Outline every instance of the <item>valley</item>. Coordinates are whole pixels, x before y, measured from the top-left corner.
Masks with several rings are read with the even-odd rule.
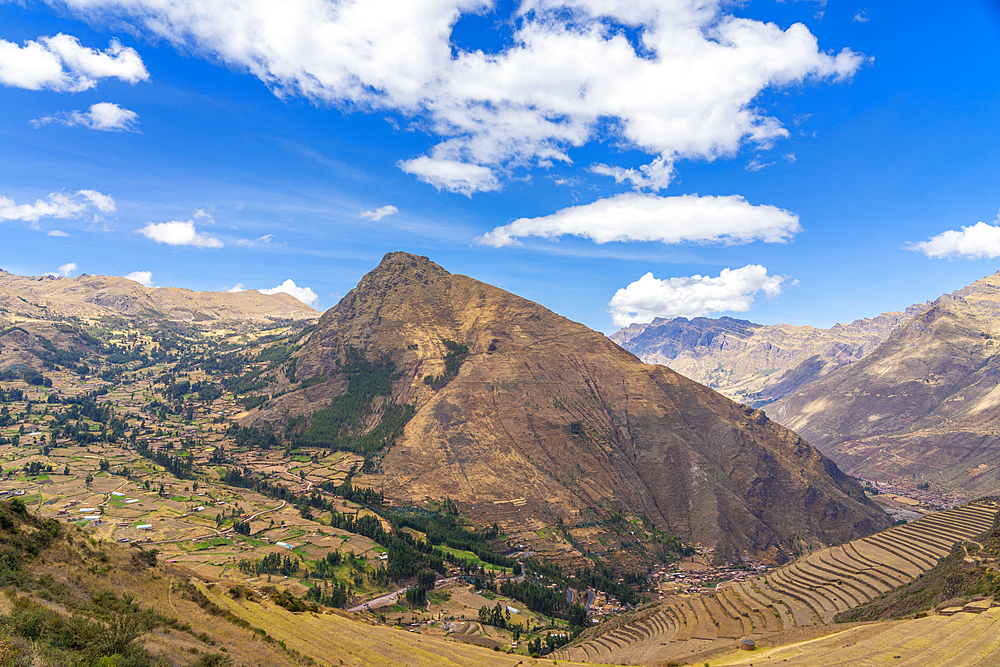
[[[503,291],[447,272],[425,259],[395,252],[324,316],[194,320],[130,313],[96,315],[7,313],[0,334],[0,501],[16,527],[34,520],[54,535],[42,555],[21,551],[18,539],[0,539],[7,561],[0,623],[12,631],[0,648],[65,664],[92,664],[93,650],[37,633],[25,624],[45,607],[49,626],[103,618],[87,604],[103,590],[132,597],[121,613],[147,619],[117,644],[128,665],[383,664],[488,664],[499,650],[536,665],[545,656],[566,664],[715,661],[749,637],[769,650],[841,631],[836,618],[918,578],[959,543],[991,528],[996,503],[942,493],[910,482],[848,477],[811,445],[749,405],[739,404],[665,369],[640,363],[594,332]]]

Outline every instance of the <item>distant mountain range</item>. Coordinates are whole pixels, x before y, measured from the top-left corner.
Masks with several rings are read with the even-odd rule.
[[[662,321],[645,326],[634,326],[614,334],[611,338],[649,361],[660,360],[698,380],[706,381],[723,391],[767,405],[768,414],[821,448],[849,473],[876,478],[908,478],[944,485],[967,495],[996,494],[1000,486],[1000,272],[931,302],[912,306],[903,313],[891,313],[826,330],[784,326],[765,327],[728,318]]]
[[[887,312],[873,318],[859,319],[847,325],[838,324],[828,329],[804,326],[782,325],[767,326],[733,318],[655,319],[650,324],[634,324],[611,335],[611,339],[648,363],[665,365],[736,400],[759,406],[781,398],[843,366],[856,362],[874,351],[900,326],[928,307],[929,303],[911,306],[904,312]]]
[[[380,485],[388,499],[399,504],[449,498],[466,514],[488,524],[496,521],[510,535],[562,527],[570,534],[610,532],[610,516],[644,516],[661,529],[715,549],[722,560],[746,553],[782,561],[788,554],[870,533],[888,525],[886,515],[867,500],[861,488],[807,442],[750,407],[735,402],[664,367],[645,364],[598,333],[517,296],[464,276],[451,274],[426,258],[393,252],[319,321],[308,339],[292,356],[289,369],[275,374],[274,399],[243,422],[310,439],[354,436],[358,447],[373,446],[357,434],[379,434],[375,448],[382,474]],[[350,418],[350,400],[369,400],[359,418]],[[407,405],[413,412],[399,432],[391,428]],[[391,384],[380,385],[383,369],[391,369]]]
[[[175,320],[195,323],[225,320],[310,319],[319,317],[319,313],[292,296],[284,293],[266,295],[253,290],[234,292],[200,292],[172,287],[151,288],[121,277],[82,275],[72,278],[51,276],[29,277],[19,276],[0,270],[0,314],[32,318],[73,317],[84,319],[110,316]]]

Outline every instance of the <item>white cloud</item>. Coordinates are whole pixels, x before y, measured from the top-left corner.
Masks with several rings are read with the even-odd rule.
[[[97,209],[103,213],[113,213],[116,209],[116,205],[112,197],[93,190],[81,190],[76,193],[84,197],[90,201]]]
[[[298,287],[292,279],[288,279],[274,288],[258,290],[263,294],[268,295],[279,293],[286,293],[314,308],[319,307],[319,297],[310,287]]]
[[[136,282],[145,287],[151,288],[154,287],[152,279],[152,271],[134,271],[124,276],[125,278]]]
[[[501,190],[500,181],[490,168],[457,160],[421,156],[407,161],[400,161],[397,165],[405,172],[415,176],[420,180],[433,186],[440,190],[447,190],[470,196],[476,192]]]
[[[116,104],[104,102],[91,105],[88,112],[75,111],[48,116],[30,121],[36,128],[42,125],[50,123],[60,123],[71,127],[80,126],[102,131],[136,131],[135,127],[138,121],[138,114],[130,110],[122,108]]]
[[[73,272],[77,269],[77,264],[73,262],[69,262],[58,267],[57,271],[47,273],[46,275],[50,276],[67,277]]]
[[[762,161],[760,153],[758,154],[745,166],[745,170],[756,173],[762,169],[775,164],[775,161],[767,162]]]
[[[398,213],[398,209],[392,205],[386,205],[373,210],[364,211],[360,213],[360,217],[372,220],[376,222],[389,215],[392,215]]]
[[[237,284],[230,288],[224,288],[226,292],[232,293],[236,293],[241,292],[246,290],[242,283],[235,283]]]
[[[67,237],[70,235],[60,230],[54,229],[47,232],[47,236],[58,237]]]
[[[10,199],[0,195],[0,222],[10,220],[18,220],[31,223],[32,228],[38,229],[37,222],[42,218],[50,217],[60,219],[78,218],[92,206],[102,213],[110,213],[115,211],[115,203],[112,197],[93,190],[80,190],[73,194],[59,193],[50,193],[45,200],[39,199],[35,203],[18,205]],[[53,236],[66,235],[62,232],[49,233]]]
[[[820,48],[815,36],[800,22],[782,30],[781,26],[728,14],[733,3],[716,0],[519,0],[511,15],[497,16],[497,22],[512,26],[512,34],[500,49],[463,49],[452,42],[452,29],[461,16],[497,10],[494,0],[437,0],[430,2],[391,0],[283,0],[63,0],[60,4],[97,23],[114,25],[123,20],[185,52],[207,56],[252,73],[282,97],[301,96],[312,101],[376,113],[399,113],[439,141],[428,153],[397,163],[407,172],[436,187],[466,194],[499,189],[512,170],[570,161],[569,150],[611,133],[615,143],[675,162],[679,159],[710,159],[735,153],[746,142],[767,146],[788,133],[779,120],[754,104],[764,90],[799,84],[807,80],[844,80],[856,73],[865,59],[847,48],[835,54]],[[631,42],[622,27],[636,37]]]
[[[176,246],[187,245],[203,248],[220,248],[224,245],[219,239],[197,232],[193,221],[172,221],[161,223],[149,223],[138,231],[148,238],[158,243],[163,243]]]
[[[629,182],[637,190],[648,189],[656,191],[667,188],[674,175],[674,164],[664,156],[660,156],[649,164],[640,166],[638,170],[600,164],[592,165],[589,170],[593,173],[613,177],[617,183]]]
[[[739,195],[700,197],[696,194],[669,197],[632,193],[625,193],[584,205],[566,208],[544,217],[519,219],[507,225],[496,228],[477,239],[479,243],[496,247],[515,244],[517,238],[533,236],[545,238],[573,235],[588,238],[600,244],[616,241],[658,241],[668,244],[687,242],[738,244],[760,240],[771,243],[787,242],[800,228],[797,215],[770,205],[752,205]]]
[[[117,40],[112,40],[108,48],[102,51],[82,46],[76,37],[60,33],[51,37],[40,37],[37,41],[29,40],[22,46],[0,39],[0,84],[32,90],[49,89],[60,92],[80,92],[93,88],[101,78],[115,78],[134,84],[150,77],[137,51],[131,48],[122,46]]]
[[[609,303],[610,313],[615,324],[622,327],[635,323],[647,323],[658,317],[670,318],[679,317],[691,318],[721,312],[746,312],[752,307],[756,292],[763,290],[768,299],[780,295],[786,276],[768,275],[766,268],[760,265],[748,265],[738,269],[723,269],[718,277],[702,276],[678,277],[661,280],[648,273],[626,287],[618,290]]]
[[[930,258],[942,258],[963,257],[971,259],[997,258],[1000,254],[1000,226],[994,226],[981,221],[974,225],[962,227],[961,231],[949,230],[932,237],[926,241],[906,245],[908,249],[919,251]],[[1000,222],[999,214],[996,222]]]
[[[865,23],[869,21],[870,17],[868,9],[860,9],[852,18],[853,22]]]

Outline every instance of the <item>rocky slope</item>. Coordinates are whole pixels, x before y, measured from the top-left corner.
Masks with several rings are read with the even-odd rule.
[[[68,278],[50,276],[32,277],[19,276],[0,270],[0,311],[8,315],[45,319],[56,317],[100,318],[106,316],[163,318],[188,322],[205,322],[223,320],[308,319],[318,317],[319,313],[288,294],[265,295],[253,290],[237,292],[198,292],[177,288],[149,288],[126,278],[84,275]]]
[[[382,461],[385,495],[398,503],[451,498],[465,511],[487,521],[553,526],[560,518],[577,525],[620,511],[650,518],[659,526],[694,542],[717,547],[720,559],[743,553],[766,554],[779,561],[789,552],[842,541],[886,527],[887,517],[866,499],[861,488],[811,445],[756,410],[737,403],[662,366],[647,365],[600,334],[519,297],[467,277],[451,274],[425,258],[396,252],[390,255],[335,307],[323,315],[308,341],[295,354],[295,377],[329,380],[283,395],[247,421],[284,423],[295,414],[308,414],[344,392],[345,382],[339,371],[351,348],[360,349],[371,360],[392,359],[397,369],[391,397],[376,402],[367,422],[373,425],[390,404],[411,404],[416,411]],[[448,375],[446,339],[469,348],[455,374]]]
[[[878,349],[853,365],[838,370],[769,406],[769,412],[778,420],[813,441],[851,473],[879,478],[906,476],[943,484],[970,495],[995,493],[1000,485],[1000,276],[1000,272],[934,301],[929,308],[895,331]]]
[[[656,319],[648,324],[634,324],[613,334],[610,338],[648,363],[665,365],[734,399],[759,406],[783,397],[839,368],[856,362],[875,350],[892,332],[930,305],[917,304],[902,312],[887,312],[873,318],[860,319],[846,325],[838,324],[828,329],[783,324],[766,326],[732,318]]]

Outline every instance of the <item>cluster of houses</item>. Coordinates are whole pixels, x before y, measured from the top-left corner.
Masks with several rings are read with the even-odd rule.
[[[682,570],[676,563],[668,565],[657,565],[651,574],[650,579],[662,600],[669,595],[687,594],[694,595],[728,582],[739,582],[767,571],[767,567],[744,558],[744,563],[740,565],[702,566],[696,569],[686,568]]]

